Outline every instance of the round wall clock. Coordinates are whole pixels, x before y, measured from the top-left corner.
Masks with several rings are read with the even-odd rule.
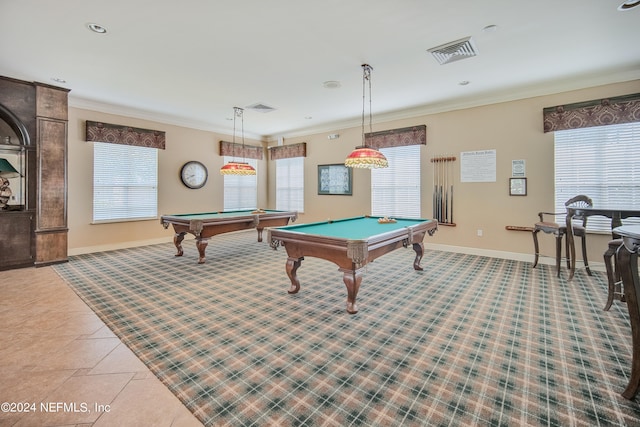
[[[197,189],[202,187],[205,185],[208,178],[208,171],[205,165],[200,162],[196,161],[189,161],[182,166],[180,173],[180,177],[183,184],[189,188],[193,189]]]

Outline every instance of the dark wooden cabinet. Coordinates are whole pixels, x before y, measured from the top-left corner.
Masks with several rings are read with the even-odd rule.
[[[39,83],[31,83],[0,76],[0,121],[4,122],[0,130],[10,128],[20,144],[23,193],[21,205],[0,211],[0,270],[34,265],[39,266],[67,261],[67,144],[68,90]],[[15,144],[4,147],[6,152],[16,149]],[[3,135],[0,135],[0,153],[2,148]]]
[[[34,223],[33,218],[35,213],[27,211],[8,211],[0,214],[0,249],[1,258],[0,261],[0,269],[16,268],[30,266],[34,264],[35,245],[33,233]]]

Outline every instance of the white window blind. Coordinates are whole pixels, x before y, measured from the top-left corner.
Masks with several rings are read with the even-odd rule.
[[[398,147],[384,148],[380,150],[388,159],[389,167],[385,168],[371,169],[372,198],[371,215],[382,216],[412,218],[420,218],[421,212],[420,184],[421,180],[420,163],[420,145],[411,145]]]
[[[276,160],[276,210],[304,212],[304,157],[294,157],[292,158],[280,159]]]
[[[224,210],[232,210],[257,209],[257,174],[255,175],[224,175]],[[257,159],[246,159],[242,161],[245,161],[257,171]],[[238,161],[237,157],[225,156],[223,160],[225,164],[231,161]]]
[[[110,221],[118,221],[157,218],[157,149],[151,148],[108,143],[94,142],[93,222]]]
[[[596,207],[615,208],[640,209],[640,123],[629,123],[617,125],[612,125],[560,131],[555,131],[555,212],[564,212],[565,208],[564,203],[573,196],[580,194],[589,196]],[[587,230],[611,232],[611,219],[594,216],[588,219]],[[637,219],[622,220],[625,224],[640,223]],[[565,218],[558,218],[562,222]]]

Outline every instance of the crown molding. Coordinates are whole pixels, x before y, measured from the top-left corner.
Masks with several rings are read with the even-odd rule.
[[[526,86],[489,92],[483,94],[431,103],[426,105],[374,114],[374,122],[378,124],[391,121],[416,118],[423,116],[525,99],[584,89],[610,84],[621,83],[640,79],[640,65],[625,70],[581,76],[547,82],[542,82]],[[71,91],[68,104],[72,107],[145,120],[222,134],[230,135],[229,129],[223,129],[206,122],[189,120],[171,115],[137,109],[126,106],[106,103],[73,96]],[[289,131],[275,135],[267,135],[251,133],[245,133],[245,137],[268,143],[276,142],[281,138],[303,137],[316,134],[336,132],[341,129],[361,126],[361,119],[358,117],[345,120],[335,121]]]

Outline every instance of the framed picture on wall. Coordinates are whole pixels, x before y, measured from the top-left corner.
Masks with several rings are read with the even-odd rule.
[[[329,165],[318,165],[318,195],[352,195],[352,170],[342,164],[331,164]]]
[[[510,178],[509,193],[512,196],[527,196],[527,178]]]

